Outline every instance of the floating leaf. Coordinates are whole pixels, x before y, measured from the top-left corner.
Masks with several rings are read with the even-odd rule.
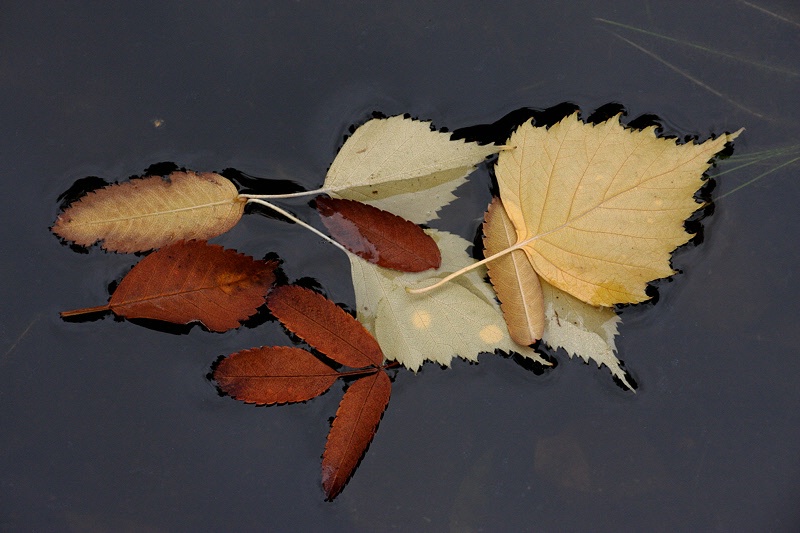
[[[489,263],[489,275],[499,299],[512,338],[521,343],[533,339],[529,344],[540,338],[553,349],[564,348],[570,357],[577,355],[585,361],[594,360],[598,366],[605,364],[618,379],[629,389],[633,389],[615,354],[615,337],[620,319],[613,308],[592,306],[546,283],[540,281],[523,250],[516,250]],[[495,198],[487,211],[484,233],[485,254],[489,256],[511,245],[516,235],[500,200]]]
[[[451,134],[431,130],[430,123],[397,116],[383,119],[372,119],[356,129],[343,145],[329,169],[323,188],[327,192],[340,197],[369,203],[383,209],[397,214],[418,224],[435,219],[438,209],[456,199],[452,192],[478,164],[488,156],[502,149],[494,145],[482,145],[461,140],[451,140]]]
[[[213,377],[220,389],[233,398],[244,402],[265,405],[307,401],[327,391],[339,376],[338,372],[306,350],[282,346],[249,349],[229,355],[218,364],[213,373]]]
[[[266,295],[275,280],[274,271],[278,262],[256,260],[243,254],[201,241],[181,241],[156,251],[143,259],[124,277],[106,305],[61,313],[62,317],[110,310],[121,317],[154,319],[180,324],[198,321],[212,331],[221,332],[238,327],[241,321],[253,315],[258,307],[264,303]]]
[[[100,240],[105,250],[127,253],[154,249],[179,240],[208,239],[228,231],[238,222],[243,213],[245,200],[239,198],[237,190],[233,183],[219,174],[188,172],[172,172],[167,178],[155,176],[112,185],[89,193],[59,215],[52,229],[58,236],[82,246],[90,246]]]
[[[465,251],[472,244],[462,238],[444,231],[426,230],[436,241],[442,253],[442,266],[436,271],[420,273],[400,273],[368,263],[353,254],[349,255],[359,320],[375,335],[387,359],[397,361],[411,370],[418,370],[426,359],[444,365],[449,365],[455,355],[475,362],[479,353],[499,350],[518,353],[543,365],[550,365],[529,347],[518,345],[511,338],[492,289],[483,279],[486,274],[485,268],[478,268],[428,294],[419,295],[409,294],[406,288],[430,285],[449,273],[476,262]]]
[[[350,200],[335,199],[319,196],[316,200],[316,207],[322,217],[323,222],[333,237],[350,251],[370,262],[386,268],[408,272],[418,272],[438,268],[441,263],[441,255],[435,242],[417,225],[403,218],[363,203]]]
[[[340,364],[354,368],[378,366],[383,362],[384,356],[375,338],[354,318],[334,303],[316,292],[299,286],[286,285],[276,287],[271,293],[267,302],[270,310],[286,327],[310,345]]]
[[[517,249],[488,263],[488,271],[491,281],[500,301],[502,311],[512,339],[520,345],[531,345],[541,338],[545,327],[545,319],[542,289],[539,279],[524,251]],[[488,208],[483,226],[485,255],[490,256],[513,245],[516,240],[516,232],[499,199],[495,198]]]
[[[605,364],[614,376],[620,380],[628,389],[633,390],[625,372],[615,354],[616,350],[615,339],[620,318],[612,308],[592,306],[545,282],[542,282],[546,321],[542,341],[554,349],[563,348],[570,357],[578,356],[586,362],[594,360],[598,367]]]
[[[518,235],[513,245],[524,250],[538,275],[549,283],[593,305],[611,306],[617,303],[635,303],[650,299],[645,290],[647,282],[675,274],[669,263],[672,251],[692,238],[684,229],[684,221],[701,206],[694,198],[712,158],[740,133],[727,134],[700,144],[678,144],[675,139],[656,137],[654,125],[643,130],[627,129],[621,125],[618,116],[597,125],[583,123],[575,113],[550,127],[535,127],[529,120],[510,137],[508,144],[516,147],[500,154],[496,170],[502,203]]]
[[[373,437],[391,396],[391,382],[386,372],[381,370],[361,378],[349,385],[340,403],[328,437],[322,461],[322,484],[328,500],[332,500],[339,494],[360,461]]]

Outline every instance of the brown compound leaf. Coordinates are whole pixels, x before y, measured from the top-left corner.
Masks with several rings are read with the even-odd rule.
[[[378,366],[383,362],[384,356],[378,343],[363,325],[333,302],[313,291],[296,285],[284,285],[274,288],[267,299],[267,305],[274,316],[280,320],[283,325],[310,345],[338,363],[353,368],[361,368],[371,366]]]
[[[306,350],[298,348],[282,346],[272,346],[246,350],[229,355],[218,364],[213,373],[213,377],[220,389],[233,398],[244,402],[265,405],[299,402],[309,400],[327,391],[341,374]]]
[[[82,246],[90,246],[100,240],[105,250],[127,253],[154,249],[179,240],[208,239],[226,232],[238,222],[242,215],[246,200],[240,198],[234,184],[218,173],[174,172],[165,178],[154,176],[111,185],[89,193],[59,215],[51,230],[58,236]]]
[[[106,305],[63,312],[60,316],[65,317],[110,310],[121,317],[154,319],[179,324],[198,321],[212,331],[221,332],[238,327],[242,321],[253,315],[264,302],[267,294],[275,279],[276,261],[263,261],[201,241],[180,241],[159,250],[144,258],[124,277]]]
[[[341,491],[351,476],[364,454],[376,431],[377,427],[390,399],[391,389],[391,381],[385,371],[381,370],[361,378],[349,385],[340,403],[327,440],[322,462],[322,484],[328,500],[333,500]]]
[[[401,217],[361,202],[317,196],[316,206],[326,227],[335,239],[353,253],[370,262],[386,268],[407,272],[418,272],[438,268],[441,264],[441,254],[434,240],[415,224]]]

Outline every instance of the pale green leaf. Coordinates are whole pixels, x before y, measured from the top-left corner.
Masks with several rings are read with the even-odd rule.
[[[428,222],[436,217],[436,211],[456,198],[452,192],[482,160],[501,149],[495,145],[483,145],[462,140],[451,140],[451,134],[430,130],[430,123],[397,116],[384,119],[372,119],[358,128],[342,147],[328,171],[322,190],[335,196],[367,202],[418,223]],[[425,191],[418,195],[412,193]]]
[[[545,326],[542,341],[554,349],[563,348],[570,357],[579,356],[586,362],[593,359],[599,367],[605,364],[614,376],[630,389],[634,389],[627,380],[625,371],[621,367],[616,355],[615,337],[620,319],[613,308],[592,306],[543,281],[541,285],[544,298],[545,314]]]
[[[418,224],[424,224],[438,218],[437,212],[457,198],[453,191],[465,182],[468,175],[474,170],[475,166],[468,166],[444,171],[418,178],[396,182],[389,182],[374,186],[356,187],[344,190],[339,193],[331,193],[331,196],[364,202],[383,210],[391,212]]]
[[[478,269],[428,294],[414,295],[408,293],[405,288],[429,285],[447,274],[476,261],[465,252],[471,244],[460,237],[443,231],[427,230],[439,246],[442,253],[442,267],[433,273],[402,273],[385,269],[366,262],[350,253],[351,269],[355,291],[358,318],[377,338],[388,360],[396,360],[411,370],[418,370],[426,359],[447,366],[456,355],[475,362],[479,353],[499,350],[518,353],[545,365],[549,364],[530,347],[518,345],[511,339],[492,290],[483,280],[485,269]]]

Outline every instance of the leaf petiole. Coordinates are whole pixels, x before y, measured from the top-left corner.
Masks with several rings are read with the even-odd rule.
[[[406,291],[411,294],[423,294],[441,286],[455,278],[486,264],[498,258],[522,247],[534,239],[528,239],[494,254],[490,256],[458,270],[441,279],[440,281],[430,286],[414,289],[406,287]]]
[[[98,306],[79,309],[60,312],[60,316],[63,318],[78,316],[86,314],[98,313],[110,311],[111,309],[109,303],[104,305]]]
[[[247,201],[259,199],[262,200],[295,198],[315,195],[326,194],[333,191],[329,189],[322,188],[317,190],[305,191],[301,191],[293,193],[267,195],[245,194],[239,194],[239,198],[247,199]]]
[[[400,365],[397,361],[390,361],[378,367],[373,366],[342,372],[337,372],[337,378],[352,376],[364,376],[372,374],[376,372],[396,367]]]
[[[269,208],[317,235],[346,253],[349,253],[347,249],[337,242],[315,228],[299,219],[295,216],[287,211],[271,203],[259,198],[249,198],[246,203],[256,203]]]

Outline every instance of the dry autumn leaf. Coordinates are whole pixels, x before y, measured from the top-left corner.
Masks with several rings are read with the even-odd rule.
[[[516,250],[488,263],[488,270],[512,337],[516,342],[529,344],[540,338],[553,349],[563,348],[570,357],[577,355],[585,361],[594,360],[598,366],[605,364],[614,376],[629,389],[633,389],[615,354],[615,338],[619,319],[613,308],[591,306],[539,279],[523,250]],[[516,235],[500,200],[494,199],[487,212],[484,227],[485,254],[489,256],[512,245]]]
[[[348,481],[374,435],[378,424],[390,398],[391,382],[382,364],[383,356],[376,342],[360,324],[327,298],[302,287],[289,285],[276,288],[269,299],[270,308],[286,327],[340,364],[361,369],[345,372],[338,372],[306,350],[283,347],[264,347],[235,353],[220,361],[213,375],[221,390],[234,398],[248,403],[269,404],[305,401],[325,392],[338,377],[359,376],[347,389],[341,401],[330,431],[322,463],[322,482],[329,500],[336,497]]]
[[[534,126],[530,121],[519,127],[507,142],[515,148],[500,154],[496,168],[496,175],[503,205],[516,231],[516,239],[512,248],[524,250],[537,274],[549,283],[592,305],[611,306],[618,303],[638,303],[650,298],[644,291],[648,282],[675,274],[669,262],[672,251],[692,238],[684,229],[684,221],[701,206],[694,198],[712,158],[740,133],[726,134],[699,144],[678,144],[675,139],[656,137],[654,125],[641,131],[622,127],[618,116],[596,125],[583,123],[575,113],[549,128]]]
[[[179,240],[208,239],[228,231],[241,218],[246,200],[240,197],[234,184],[219,174],[187,172],[174,172],[165,178],[155,176],[112,185],[89,193],[69,207],[59,215],[52,229],[58,236],[82,246],[90,246],[100,240],[105,250],[127,253],[154,249]]]
[[[319,196],[316,200],[316,206],[325,225],[334,239],[344,246],[351,252],[368,261],[383,267],[406,272],[418,272],[438,268],[441,263],[441,254],[435,242],[417,225],[401,217],[360,202]]]
[[[512,339],[520,345],[531,345],[542,337],[545,325],[545,319],[542,287],[538,277],[524,251],[518,249],[500,257],[488,264],[488,273],[498,297]],[[503,250],[514,244],[516,239],[516,232],[499,199],[495,198],[489,206],[483,226],[485,255],[490,256]]]
[[[483,279],[486,274],[485,268],[480,267],[445,285],[431,294],[420,295],[410,294],[406,288],[424,286],[440,281],[443,276],[477,262],[465,252],[472,244],[466,240],[451,233],[431,229],[426,231],[436,242],[442,254],[442,266],[434,271],[418,273],[402,273],[386,269],[367,262],[353,254],[349,254],[359,322],[375,335],[387,359],[396,361],[411,370],[417,371],[426,360],[447,366],[456,355],[470,361],[476,361],[480,353],[491,353],[497,350],[519,353],[524,357],[546,366],[551,365],[531,348],[514,342],[511,338],[492,289]]]
[[[311,290],[295,285],[277,286],[271,293],[267,302],[270,311],[291,331],[310,345],[338,363],[352,368],[377,367],[383,362],[384,356],[378,343],[366,329],[354,318],[334,303],[323,296]]]
[[[483,146],[461,140],[451,140],[451,134],[431,130],[430,123],[397,116],[383,119],[372,119],[356,129],[343,145],[329,169],[323,186],[325,190],[338,192],[355,187],[366,187],[434,175],[443,171],[474,166],[488,156],[499,151],[500,147],[492,145]]]
[[[614,376],[629,390],[634,390],[626,373],[616,355],[615,337],[618,332],[619,317],[613,308],[592,306],[545,282],[541,283],[545,307],[545,325],[542,341],[554,349],[563,348],[570,357],[577,356],[587,362],[594,360],[598,367],[605,364]]]
[[[250,349],[232,354],[220,361],[213,373],[213,377],[222,391],[237,400],[262,405],[302,402],[313,398],[327,391],[340,375],[336,370],[332,368],[309,352],[298,348],[281,346],[273,346]]]
[[[358,379],[349,386],[340,403],[328,437],[322,461],[322,484],[328,500],[332,500],[340,493],[355,469],[370,443],[389,401],[391,393],[391,381],[385,371],[381,370],[369,375]]]
[[[398,214],[417,224],[425,223],[435,218],[438,210],[455,199],[452,191],[488,156],[498,152],[502,147],[450,139],[452,134],[431,130],[430,123],[399,116],[370,120],[356,129],[342,147],[330,167],[321,191],[340,197],[369,203],[381,209]]]
[[[221,332],[238,327],[242,321],[253,315],[264,302],[267,294],[275,279],[274,272],[278,262],[255,260],[248,256],[201,241],[180,241],[146,256],[124,277],[106,305],[61,313],[62,318],[110,310],[119,316],[130,318],[146,318],[182,324],[198,321],[212,331]]]

